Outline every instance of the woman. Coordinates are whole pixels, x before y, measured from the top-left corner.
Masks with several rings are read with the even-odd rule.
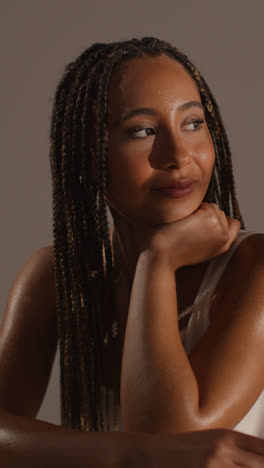
[[[1,331],[3,344],[0,356],[2,364],[2,425],[14,429],[14,413],[26,416],[36,416],[46,388],[58,338],[60,343],[62,420],[65,442],[70,429],[89,431],[124,431],[130,434],[109,434],[105,437],[87,437],[89,462],[99,466],[102,461],[98,444],[120,464],[120,445],[115,449],[114,440],[135,449],[144,447],[144,456],[135,455],[131,462],[151,467],[154,459],[158,466],[205,466],[210,460],[222,467],[225,463],[252,466],[263,463],[263,444],[260,440],[229,431],[247,416],[249,410],[262,401],[262,366],[260,357],[263,340],[262,246],[264,235],[245,231],[235,194],[229,146],[218,108],[203,78],[183,54],[168,44],[152,37],[120,43],[95,44],[68,66],[57,90],[51,129],[51,160],[54,208],[54,245],[40,250],[30,259],[13,286]],[[38,375],[23,385],[16,401],[6,378],[15,378],[16,370],[10,351],[19,347],[19,338],[24,335],[18,317],[22,303],[32,328],[32,315],[37,336],[27,338],[26,350],[16,363],[24,371],[29,354]],[[29,430],[59,430],[56,426],[18,417],[21,422]],[[203,292],[210,290],[211,273],[219,275],[219,265],[227,266],[212,296]],[[208,308],[207,322],[203,324],[194,308],[198,303],[203,306],[199,316]],[[113,217],[114,229],[109,231],[106,208],[108,204]],[[48,438],[40,442],[38,456],[50,442]],[[244,292],[240,300],[233,298],[242,284]],[[83,464],[86,451],[78,438]],[[16,291],[20,291],[20,304],[15,303]],[[55,461],[62,463],[61,451]],[[253,435],[262,436],[253,426]],[[32,314],[37,304],[39,316]],[[26,450],[20,433],[20,445]],[[219,426],[226,430],[211,431]]]

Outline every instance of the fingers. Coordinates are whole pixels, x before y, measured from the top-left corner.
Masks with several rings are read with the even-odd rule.
[[[235,431],[231,431],[223,437],[224,443],[224,447],[229,447],[230,452],[229,453],[230,461],[232,461],[232,466],[240,466],[246,468],[260,468],[264,466],[264,440],[253,436]]]
[[[226,215],[224,211],[220,209],[216,203],[207,203],[205,202],[201,205],[209,206],[214,209],[215,213],[217,216],[223,228],[228,234],[229,238],[227,242],[225,248],[229,248],[232,243],[237,236],[238,233],[241,227],[241,225],[240,221],[234,218],[232,218]]]
[[[223,467],[225,466],[232,467],[238,466],[246,468],[259,468],[264,466],[264,440],[234,431],[226,431],[226,433],[219,437],[214,444],[208,460],[210,462],[205,466],[216,467]]]
[[[262,456],[262,466],[264,466],[264,439],[259,438],[254,436],[252,436],[236,431],[232,431],[231,436],[237,447],[243,450],[250,452],[252,452],[260,456]]]
[[[233,463],[235,463],[235,466],[239,466],[247,468],[263,468],[264,464],[264,456],[259,455],[237,448],[233,459]]]

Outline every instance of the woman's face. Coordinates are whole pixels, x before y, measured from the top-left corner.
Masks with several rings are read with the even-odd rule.
[[[158,224],[173,222],[188,216],[199,207],[206,193],[211,177],[215,159],[214,147],[206,122],[199,92],[194,81],[181,64],[164,55],[156,57],[137,58],[121,64],[114,72],[110,81],[108,116],[109,143],[107,159],[108,169],[107,191],[120,210],[135,222]],[[181,198],[171,198],[156,190],[160,186],[168,186],[178,178],[195,179],[194,190]]]

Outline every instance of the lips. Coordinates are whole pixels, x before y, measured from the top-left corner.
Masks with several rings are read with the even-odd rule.
[[[180,180],[176,182],[168,183],[168,185],[164,185],[159,187],[156,189],[154,190],[169,189],[183,189],[191,187],[194,183],[195,181],[192,179],[183,179],[185,180]]]
[[[179,181],[176,183],[172,183],[169,185],[161,187],[157,189],[155,189],[155,193],[156,192],[162,195],[161,196],[169,198],[179,198],[184,197],[193,192],[195,183],[195,180],[190,179],[187,179]]]

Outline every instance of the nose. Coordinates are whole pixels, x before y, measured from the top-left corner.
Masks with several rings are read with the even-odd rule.
[[[163,136],[158,143],[155,154],[156,166],[162,170],[166,170],[171,168],[175,168],[179,169],[191,163],[192,161],[192,150],[190,142],[186,141],[183,136],[173,129],[165,131]]]

